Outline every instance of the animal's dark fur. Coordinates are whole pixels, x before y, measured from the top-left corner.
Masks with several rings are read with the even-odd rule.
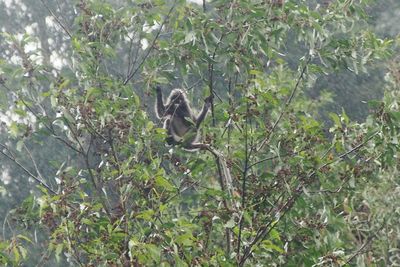
[[[191,150],[198,148],[199,144],[198,142],[200,138],[199,131],[199,127],[201,123],[205,118],[212,101],[211,97],[207,97],[200,113],[196,115],[191,108],[190,104],[184,91],[180,89],[176,89],[172,90],[165,104],[163,98],[161,88],[157,87],[156,91],[157,95],[155,106],[155,109],[157,117],[164,120],[164,127],[167,131],[168,136],[166,142],[170,145],[178,144],[182,142],[186,134],[191,131],[193,135],[192,140],[185,141],[184,148]]]

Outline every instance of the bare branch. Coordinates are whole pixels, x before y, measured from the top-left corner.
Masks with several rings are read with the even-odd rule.
[[[31,160],[36,172],[38,176],[41,180],[44,180],[43,176],[42,176],[40,171],[30,151],[26,145],[24,141],[23,143],[24,149],[25,149],[28,155]]]
[[[55,139],[59,140],[63,143],[68,147],[74,151],[78,153],[81,153],[81,151],[80,151],[71,144],[69,142],[58,135],[57,134],[54,129],[51,125],[47,125],[46,123],[42,122],[46,129],[52,134]],[[40,115],[36,112],[26,103],[24,99],[20,97],[21,98],[19,98],[26,108],[35,116],[37,120],[39,120],[41,119]]]
[[[4,152],[4,150],[1,150],[0,153],[1,154],[5,157],[11,161],[15,164],[29,176],[29,177],[33,178],[36,182],[44,187],[53,194],[55,195],[58,194],[43,181],[38,177],[36,176],[31,172],[24,166],[18,161],[17,161],[15,157],[11,156]],[[1,147],[7,151],[10,151],[8,147],[3,144],[0,144],[0,148]]]
[[[44,1],[45,0],[40,0],[43,5],[48,11],[56,21],[60,27],[64,30],[69,37],[70,38],[72,39],[72,35],[68,29],[60,20],[49,7]]]
[[[243,214],[246,208],[246,189],[247,173],[249,169],[248,167],[249,165],[249,159],[252,151],[251,147],[249,151],[249,138],[248,134],[249,130],[248,130],[249,120],[249,116],[246,115],[249,113],[249,108],[250,108],[248,99],[246,97],[246,111],[244,136],[245,140],[245,159],[243,171],[242,176],[242,196],[241,194],[242,202],[242,208],[243,210],[240,219],[239,224],[239,228],[237,249],[237,253],[238,257],[240,255],[240,251],[242,240],[241,241],[242,236],[243,224]]]

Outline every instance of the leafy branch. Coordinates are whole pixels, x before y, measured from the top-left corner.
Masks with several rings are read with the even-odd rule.
[[[308,56],[308,58],[305,62],[301,71],[301,72],[291,93],[284,105],[281,112],[276,120],[273,125],[271,129],[268,133],[264,140],[261,143],[256,150],[257,152],[261,150],[264,146],[265,144],[269,143],[270,139],[275,131],[276,128],[283,116],[287,111],[288,106],[290,105],[298,89],[300,82],[303,78],[309,64],[311,60],[311,56]]]
[[[246,247],[242,256],[239,262],[239,266],[243,266],[246,261],[250,256],[253,250],[253,247],[264,240],[265,238],[278,223],[287,213],[293,206],[298,198],[303,194],[303,187],[309,185],[312,177],[316,175],[318,171],[328,166],[341,161],[350,154],[357,151],[363,147],[378,134],[382,131],[377,131],[370,135],[366,140],[349,150],[340,155],[333,161],[327,162],[319,167],[315,170],[308,174],[307,178],[302,180],[302,182],[294,189],[293,194],[286,202],[275,214],[280,214],[276,220],[272,220],[258,230],[256,235],[251,243]]]

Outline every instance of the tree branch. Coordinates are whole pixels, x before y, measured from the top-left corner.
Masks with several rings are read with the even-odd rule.
[[[143,57],[137,68],[130,74],[128,76],[123,83],[123,85],[125,85],[132,79],[142,66],[148,57],[150,53],[153,49],[155,45],[155,43],[158,39],[163,28],[165,24],[169,18],[172,12],[176,5],[176,0],[175,0],[167,15],[160,26],[160,27],[149,48],[146,53]]]
[[[294,190],[294,194],[287,201],[279,210],[276,214],[281,214],[276,220],[268,222],[265,226],[260,227],[260,228],[257,232],[256,236],[253,240],[248,246],[245,250],[243,255],[238,265],[243,266],[248,257],[251,255],[254,246],[263,240],[278,223],[282,219],[295,203],[297,199],[301,196],[303,192],[302,188],[309,184],[305,183],[311,179],[317,172],[326,167],[333,164],[341,161],[348,155],[358,150],[364,146],[373,138],[382,131],[376,131],[364,141],[358,145],[351,149],[338,156],[335,160],[328,162],[322,165],[307,175],[307,179],[304,179]]]
[[[282,110],[279,116],[273,125],[266,138],[262,141],[260,145],[256,150],[257,152],[262,149],[265,144],[268,143],[277,126],[285,113],[286,113],[288,107],[291,103],[294,97],[294,96],[298,89],[301,80],[302,80],[305,73],[308,65],[311,60],[311,56],[309,56],[304,65],[298,78],[294,88],[293,89]]]
[[[64,30],[69,37],[70,38],[72,39],[72,35],[68,29],[59,19],[54,13],[43,0],[40,0],[43,5],[48,11],[56,21],[59,26]]]
[[[364,243],[364,244],[361,245],[357,251],[353,253],[353,255],[348,258],[346,262],[342,265],[340,266],[345,266],[351,262],[355,257],[361,254],[361,253],[367,245],[371,243],[373,239],[377,236],[378,232],[382,230],[385,225],[386,227],[386,222],[387,220],[385,219],[380,227],[374,232],[376,233],[371,234]]]
[[[30,177],[34,179],[36,182],[44,187],[50,192],[55,195],[58,193],[51,188],[43,181],[38,177],[36,176],[25,167],[13,157],[12,157],[3,151],[5,150],[11,152],[10,151],[9,148],[3,144],[0,144],[0,148],[1,146],[4,150],[1,150],[0,153],[1,154],[9,160],[13,162],[15,164],[22,170]]]

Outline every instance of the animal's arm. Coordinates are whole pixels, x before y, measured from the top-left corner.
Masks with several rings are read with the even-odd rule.
[[[205,102],[201,111],[196,119],[196,128],[198,128],[202,122],[204,120],[211,105],[212,100],[212,96],[210,96],[205,99]]]
[[[158,85],[156,88],[156,97],[155,108],[156,114],[159,119],[163,118],[165,115],[165,108],[163,100],[161,88]]]

